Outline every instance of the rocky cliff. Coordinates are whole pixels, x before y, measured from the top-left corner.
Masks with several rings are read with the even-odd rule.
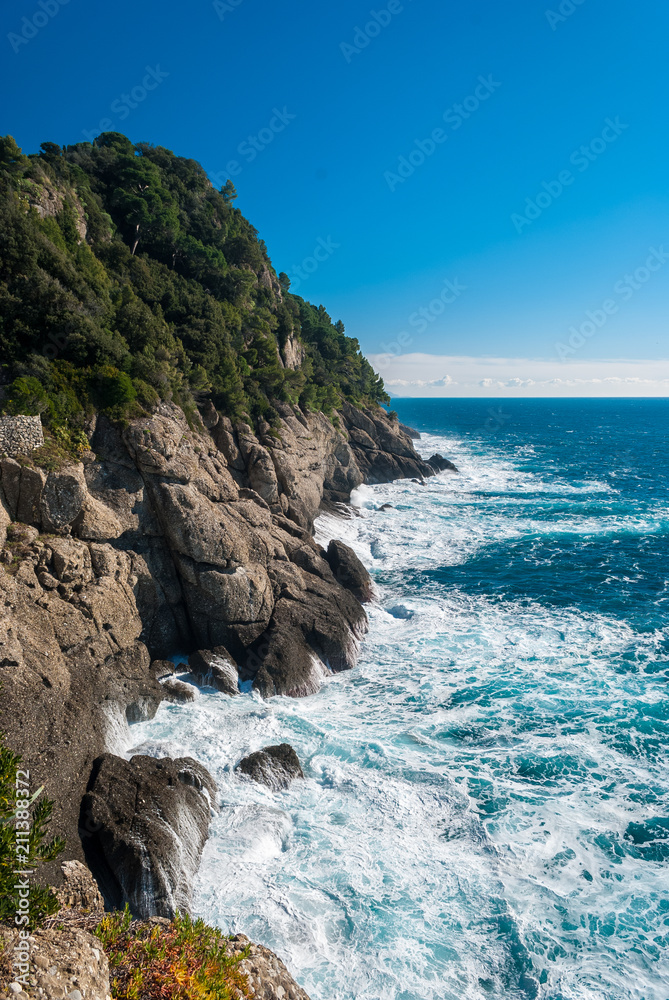
[[[127,723],[152,716],[168,691],[160,682],[160,659],[178,652],[217,650],[233,680],[251,681],[261,695],[305,696],[315,692],[328,672],[352,668],[367,619],[359,600],[367,593],[356,559],[343,545],[323,552],[313,540],[310,529],[321,505],[344,502],[361,482],[432,474],[433,469],[417,456],[409,437],[382,409],[365,411],[346,405],[334,420],[282,404],[280,430],[232,423],[207,403],[200,422],[190,424],[176,405],[161,402],[152,414],[122,426],[100,416],[89,427],[90,450],[79,464],[46,471],[27,458],[0,460],[0,540],[3,544],[0,588],[4,610],[0,622],[0,727],[29,764],[33,783],[44,784],[55,801],[54,828],[67,836],[68,856],[108,863],[102,843],[114,840],[95,803],[94,764],[103,753],[119,753],[128,743]],[[178,874],[161,889],[162,896],[179,895]],[[116,904],[133,897],[128,891],[114,896]]]

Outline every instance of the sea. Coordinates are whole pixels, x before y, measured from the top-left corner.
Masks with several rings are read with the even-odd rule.
[[[219,784],[220,804],[194,888],[194,912],[230,933],[241,932],[276,951],[312,1000],[669,1000],[669,441],[669,399],[479,400],[403,400],[392,400],[401,420],[422,433],[415,447],[425,458],[439,451],[459,467],[425,482],[402,481],[357,489],[348,517],[321,516],[316,527],[321,543],[338,537],[354,548],[373,576],[377,594],[357,669],[329,677],[319,693],[309,698],[263,700],[249,691],[235,700],[204,688],[193,705],[162,705],[154,720],[132,727],[133,748],[157,755],[190,755],[206,764]],[[294,746],[307,778],[278,793],[236,777],[233,767],[246,753],[284,741]]]

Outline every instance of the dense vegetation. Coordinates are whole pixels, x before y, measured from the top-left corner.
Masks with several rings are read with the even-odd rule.
[[[275,274],[262,239],[233,203],[236,194],[231,182],[217,192],[199,164],[160,147],[132,143],[120,133],[105,133],[93,142],[64,147],[44,142],[39,154],[24,156],[11,137],[0,138],[0,343],[2,407],[8,413],[42,414],[43,421],[66,446],[83,446],[86,415],[98,409],[120,418],[151,409],[160,399],[172,399],[194,416],[197,404],[209,397],[225,415],[275,422],[273,401],[281,400],[330,413],[343,398],[363,404],[387,401],[383,385],[340,322],[334,325],[323,306],[316,307],[290,293],[287,276]],[[285,363],[288,349],[297,347],[297,368]]]

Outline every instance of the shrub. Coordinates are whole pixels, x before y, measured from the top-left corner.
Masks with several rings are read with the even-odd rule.
[[[129,375],[110,365],[106,365],[98,369],[93,378],[93,386],[97,401],[101,408],[107,409],[123,408],[134,401],[137,395],[136,390]]]
[[[10,415],[39,415],[48,409],[49,400],[46,390],[36,377],[26,376],[16,378],[9,387],[5,408]]]

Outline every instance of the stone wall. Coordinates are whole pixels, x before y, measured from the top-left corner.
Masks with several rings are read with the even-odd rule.
[[[43,433],[40,416],[6,416],[0,418],[0,453],[13,458],[18,455],[26,455],[44,444]]]

